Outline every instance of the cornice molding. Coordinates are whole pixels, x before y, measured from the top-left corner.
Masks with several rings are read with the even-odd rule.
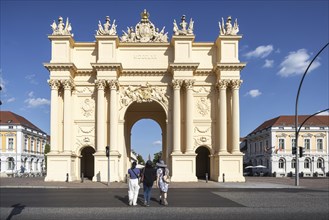
[[[177,71],[191,71],[195,72],[198,67],[200,63],[169,63],[169,67],[168,68],[170,72]]]
[[[75,63],[45,63],[43,64],[48,70],[49,71],[77,71],[77,67],[73,64]]]
[[[121,72],[122,70],[122,64],[120,63],[91,63],[91,67],[92,66],[94,70],[99,71],[117,71]]]
[[[168,69],[123,69],[122,71],[122,75],[128,75],[126,76],[133,75],[163,75],[167,73],[168,71]]]
[[[223,71],[241,71],[246,65],[246,63],[216,63],[218,64],[214,67],[214,71],[216,72]]]

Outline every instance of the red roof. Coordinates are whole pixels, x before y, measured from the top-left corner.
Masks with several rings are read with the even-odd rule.
[[[2,125],[6,125],[10,124],[15,125],[21,125],[25,127],[27,127],[40,132],[44,133],[46,132],[44,132],[32,123],[23,117],[14,113],[10,111],[0,111],[0,124]]]
[[[287,116],[280,116],[269,120],[264,122],[252,132],[250,134],[259,132],[259,131],[272,127],[287,127],[285,126],[291,127],[295,127],[295,116],[293,115],[289,115]],[[303,126],[311,126],[328,127],[329,125],[329,115],[317,115],[310,118],[305,122]],[[299,125],[308,117],[311,115],[301,115],[299,116],[298,117],[298,121]]]

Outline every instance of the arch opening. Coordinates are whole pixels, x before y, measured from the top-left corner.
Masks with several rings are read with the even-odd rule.
[[[81,152],[81,172],[81,176],[85,176],[83,177],[91,180],[93,180],[92,179],[94,175],[94,157],[93,155],[95,152],[94,148],[87,146],[88,147],[83,148]]]
[[[195,152],[197,154],[196,159],[196,175],[198,179],[206,179],[206,172],[208,175],[208,179],[210,176],[210,160],[209,155],[210,157],[210,152],[208,148],[204,146],[201,146],[197,148]]]

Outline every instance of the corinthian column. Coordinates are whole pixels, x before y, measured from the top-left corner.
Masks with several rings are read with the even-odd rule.
[[[104,91],[106,83],[105,81],[106,80],[100,79],[96,81],[97,91],[97,122],[96,120],[97,126],[97,140],[96,151],[103,150],[105,150],[105,137],[104,127],[105,123],[104,104]]]
[[[239,89],[242,82],[242,80],[237,79],[235,80],[231,80],[231,83],[230,83],[232,91],[232,153],[235,153],[240,152],[239,146],[240,130],[239,108]]]
[[[64,152],[68,152],[71,151],[71,90],[73,86],[73,84],[71,80],[63,80],[62,82],[64,89],[64,114],[63,119],[64,123],[63,127],[64,143]]]
[[[48,81],[48,82],[51,88],[51,109],[50,107],[51,115],[51,131],[50,129],[51,137],[51,151],[54,152],[58,152],[58,108],[58,91],[60,84],[59,80],[54,80],[52,79]]]
[[[173,83],[174,93],[174,104],[173,109],[174,107],[173,118],[173,153],[181,153],[181,149],[180,146],[181,142],[180,137],[181,133],[181,129],[180,104],[180,89],[182,84],[182,80],[173,80],[172,83]]]
[[[187,153],[191,153],[193,150],[193,92],[192,90],[195,80],[184,80],[184,83],[186,91],[186,124],[185,122],[186,128],[186,151]]]
[[[228,81],[226,80],[219,80],[218,84],[219,92],[220,95],[219,96],[218,105],[219,109],[218,113],[219,133],[219,153],[226,153],[227,151],[227,106],[226,91],[228,83]]]
[[[117,80],[109,80],[108,83],[110,87],[110,145],[111,151],[118,151],[117,140],[118,119],[117,114],[117,92],[118,84]]]

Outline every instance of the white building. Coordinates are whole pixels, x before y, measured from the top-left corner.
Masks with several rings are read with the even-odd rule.
[[[1,176],[6,176],[11,175],[16,172],[20,172],[24,169],[24,173],[29,173],[35,175],[41,175],[44,170],[45,159],[44,158],[44,148],[47,142],[47,134],[41,130],[39,128],[23,117],[9,111],[1,111],[0,122],[0,159],[0,168]]]
[[[265,174],[276,176],[291,176],[295,174],[295,166],[296,162],[295,155],[292,154],[292,147],[296,146],[295,131],[295,116],[280,116],[266,121],[245,137],[244,141],[241,145],[245,154],[244,157],[244,166],[254,166],[261,165],[266,166],[266,168],[256,169],[248,169],[253,173],[260,173],[261,171]],[[298,141],[298,145],[304,148],[304,152],[303,157],[298,159],[299,163],[299,172],[305,176],[324,176],[328,175],[329,167],[328,152],[329,132],[329,116],[312,116],[303,126],[299,134]],[[298,120],[301,124],[309,115],[299,116]]]

